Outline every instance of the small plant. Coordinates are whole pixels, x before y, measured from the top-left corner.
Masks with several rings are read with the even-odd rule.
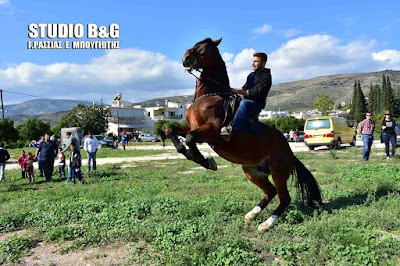
[[[27,254],[29,250],[29,249],[32,245],[32,241],[33,240],[28,237],[24,236],[18,236],[16,233],[9,238],[0,243],[0,264],[1,264],[5,262],[18,262],[20,258]]]

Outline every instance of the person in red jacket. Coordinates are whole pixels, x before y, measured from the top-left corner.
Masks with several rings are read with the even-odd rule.
[[[30,153],[29,151],[28,155],[24,161],[24,165],[27,176],[29,179],[29,183],[31,184],[35,184],[34,169],[33,163],[37,161],[36,156],[32,155],[31,151]]]
[[[22,179],[26,178],[27,177],[25,169],[24,161],[26,158],[25,152],[26,151],[22,150],[20,152],[21,155],[18,158],[18,164],[21,168],[22,175]]]

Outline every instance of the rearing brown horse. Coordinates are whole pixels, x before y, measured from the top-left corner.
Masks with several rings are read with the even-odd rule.
[[[306,199],[309,205],[316,206],[322,203],[319,187],[314,177],[293,154],[283,134],[277,130],[257,121],[253,123],[256,130],[238,132],[228,142],[220,136],[220,129],[225,117],[223,102],[230,93],[229,79],[227,74],[226,67],[217,47],[222,39],[213,42],[209,37],[185,52],[183,58],[183,65],[189,71],[203,69],[202,73],[196,82],[195,99],[184,115],[189,126],[173,127],[167,128],[167,137],[171,139],[177,150],[188,158],[208,169],[217,170],[217,165],[213,158],[205,158],[198,150],[196,143],[207,142],[217,154],[229,161],[241,165],[248,179],[256,185],[264,192],[265,196],[260,203],[244,216],[247,223],[255,218],[268,204],[277,193],[278,201],[277,207],[271,216],[257,227],[259,231],[267,230],[273,226],[291,201],[287,186],[287,181],[291,174],[295,174],[297,178],[297,184],[301,191],[304,201]],[[185,137],[189,150],[179,141],[178,135]],[[271,174],[274,185],[267,178]]]

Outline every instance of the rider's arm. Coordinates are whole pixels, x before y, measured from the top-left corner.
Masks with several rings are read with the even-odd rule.
[[[246,96],[249,96],[249,90],[246,90],[242,88],[231,88],[233,92]]]
[[[255,99],[258,98],[264,98],[264,100],[267,96],[272,84],[271,76],[270,73],[259,78],[256,83],[255,86],[248,91],[248,96]]]

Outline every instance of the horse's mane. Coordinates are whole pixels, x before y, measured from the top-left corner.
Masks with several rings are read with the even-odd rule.
[[[208,38],[204,39],[205,40],[199,42],[194,45],[195,46],[207,43],[212,42],[213,42],[211,38]]]

